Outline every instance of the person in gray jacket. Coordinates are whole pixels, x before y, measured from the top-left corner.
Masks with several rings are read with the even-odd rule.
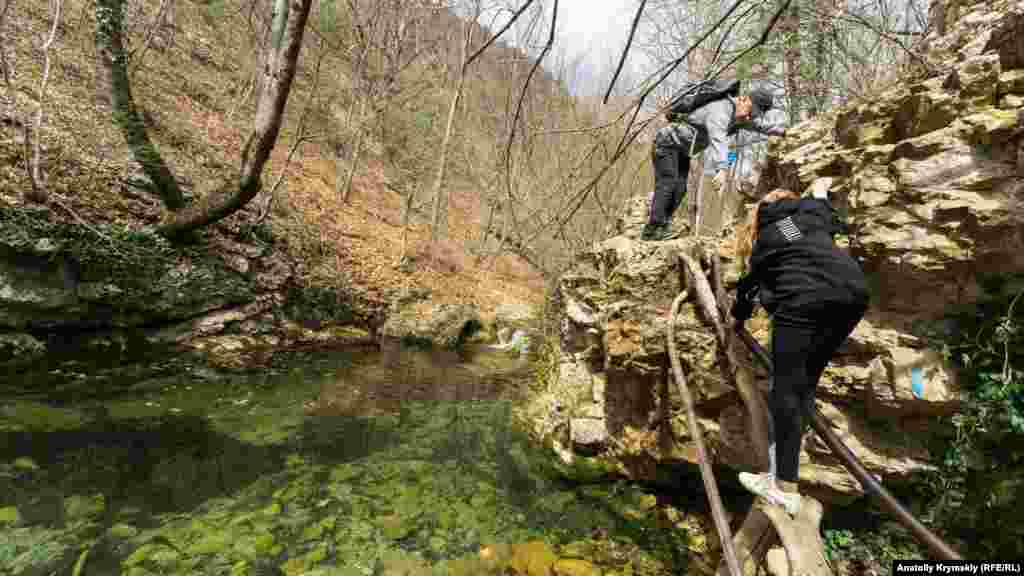
[[[690,158],[711,147],[715,187],[722,190],[728,167],[728,138],[741,128],[773,136],[785,136],[785,127],[772,124],[765,119],[764,114],[773,107],[773,95],[766,90],[758,88],[743,96],[725,96],[696,109],[685,117],[662,128],[656,133],[652,155],[654,169],[655,187],[647,222],[641,236],[642,240],[658,241],[672,239],[677,235],[671,231],[670,225],[673,214],[685,198]]]

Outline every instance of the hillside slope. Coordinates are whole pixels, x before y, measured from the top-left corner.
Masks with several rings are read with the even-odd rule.
[[[460,124],[450,158],[447,238],[433,245],[422,217],[411,222],[407,263],[398,265],[402,249],[401,190],[427,186],[444,122],[432,122],[424,129],[416,120],[441,118],[449,97],[426,66],[411,67],[407,79],[419,92],[390,106],[382,122],[364,122],[365,144],[348,202],[340,202],[335,181],[346,176],[347,164],[336,159],[335,149],[352,141],[345,119],[352,97],[348,65],[341,51],[324,49],[318,82],[313,75],[321,48],[344,41],[343,26],[337,26],[332,38],[313,29],[307,36],[282,133],[263,177],[264,190],[249,206],[203,233],[207,237],[247,243],[254,235],[284,246],[298,284],[344,291],[367,319],[403,291],[428,289],[432,301],[469,303],[486,312],[504,302],[536,302],[544,290],[540,276],[516,256],[503,255],[479,261],[465,249],[478,235],[484,206],[477,188],[482,172],[474,167],[472,144],[488,136],[473,132],[474,123]],[[152,138],[186,192],[195,198],[235,177],[242,144],[250,129],[254,108],[250,87],[255,49],[245,31],[254,17],[242,2],[179,3],[163,26],[153,27],[161,3],[146,1],[127,4],[125,21],[134,97]],[[90,2],[68,0],[50,54],[52,63],[43,103],[43,126],[39,134],[47,193],[45,218],[90,229],[98,243],[120,231],[140,232],[160,221],[165,212],[118,130],[96,82],[95,15]],[[36,207],[26,197],[30,187],[24,156],[24,126],[36,112],[44,59],[40,47],[50,24],[46,3],[20,2],[8,16],[6,36],[14,40],[7,52],[11,73],[0,136],[0,203],[14,211]],[[287,162],[304,111],[307,138]],[[274,194],[267,218],[260,217],[282,172],[286,178]]]

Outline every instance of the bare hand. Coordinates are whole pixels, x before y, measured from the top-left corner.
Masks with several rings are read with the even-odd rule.
[[[720,190],[724,189],[725,184],[727,176],[727,172],[724,170],[719,170],[713,178],[713,182],[716,188]]]

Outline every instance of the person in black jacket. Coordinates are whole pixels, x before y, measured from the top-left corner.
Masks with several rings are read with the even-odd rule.
[[[777,190],[762,198],[737,237],[737,260],[748,265],[747,273],[739,281],[732,315],[740,325],[752,315],[755,297],[772,317],[771,349],[774,371],[769,405],[775,437],[771,471],[764,474],[739,473],[739,481],[750,491],[786,509],[794,517],[801,506],[797,486],[799,458],[805,412],[812,409],[817,384],[831,357],[863,317],[869,300],[865,277],[857,262],[834,244],[834,234],[845,231],[845,226],[826,198],[801,198],[789,190]]]

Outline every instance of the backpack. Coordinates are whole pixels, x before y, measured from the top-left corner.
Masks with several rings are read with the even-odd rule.
[[[676,122],[684,119],[689,114],[711,102],[730,96],[736,97],[739,92],[740,82],[736,80],[717,80],[715,81],[704,81],[686,86],[673,100],[666,116],[670,122]]]

